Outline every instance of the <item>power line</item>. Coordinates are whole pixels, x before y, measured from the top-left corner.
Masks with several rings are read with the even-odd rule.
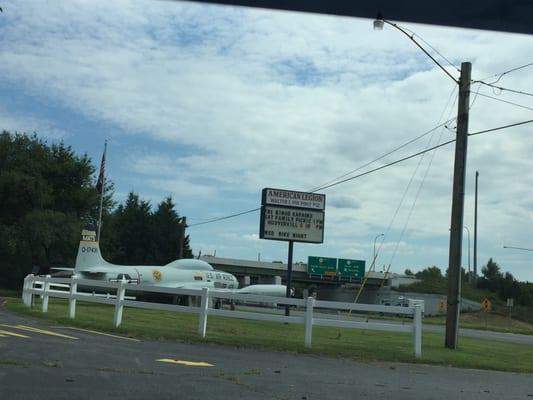
[[[485,85],[494,89],[497,89],[501,91],[506,91],[512,93],[524,95],[533,97],[533,93],[517,90],[504,87],[495,85],[492,83],[487,83],[483,81],[479,80],[473,80],[472,83],[479,83]]]
[[[516,67],[515,67],[501,73],[493,74],[493,75],[480,79],[483,80],[490,79],[494,77],[498,77],[499,78],[495,81],[491,83],[493,84],[496,83],[505,75],[516,71],[527,67],[533,66],[533,62]]]
[[[403,27],[404,30],[411,33],[412,35],[417,37],[419,39],[436,53],[443,59],[452,67],[459,72],[460,72],[460,68],[459,68],[452,62],[422,37],[413,31],[407,28]]]
[[[373,169],[346,179],[325,186],[320,189],[321,190],[327,189],[352,180],[369,174],[386,168],[433,150],[451,143],[455,142],[455,138],[451,140],[432,147],[411,155],[395,161]],[[215,218],[202,222],[189,225],[191,227],[208,224],[236,217],[258,211],[262,208],[260,206],[256,208],[222,217]]]
[[[500,130],[508,128],[522,125],[526,124],[531,123],[533,122],[533,118],[532,120],[528,120],[503,126],[498,127],[485,130],[472,133],[468,134],[469,136],[473,136],[491,132]]]
[[[372,173],[389,167],[431,151],[455,142],[455,139],[453,139],[442,143],[405,157],[354,176],[326,185],[320,188],[320,190],[324,190]],[[212,223],[236,217],[258,211],[262,208],[258,207],[256,208],[222,217],[215,218],[202,222],[189,225],[191,227]],[[491,132],[522,125],[532,123],[533,119],[498,127],[476,132],[468,134],[469,136],[473,136]],[[443,124],[439,125],[443,127]]]
[[[384,243],[385,239],[388,235],[393,225],[404,202],[408,192],[421,164],[424,160],[424,156],[420,157],[420,158],[416,167],[412,174],[410,179],[403,193],[399,203],[396,209],[384,235],[381,240],[377,253],[379,254]],[[450,102],[457,88],[455,84],[444,107],[439,118],[439,123],[444,117],[447,109],[450,106],[450,113],[452,112],[455,101],[457,98],[452,102],[451,107]],[[401,236],[397,243],[390,261],[389,264],[389,269],[391,264],[398,246]],[[444,131],[445,125],[441,127],[441,132],[437,141],[437,143],[441,141]],[[429,147],[433,139],[434,134],[433,132],[427,143],[426,148]]]
[[[455,139],[450,140],[426,149],[416,153],[402,158],[384,165],[362,173],[322,187],[320,190],[324,190],[369,174],[389,167],[439,148],[452,143],[455,142]],[[256,208],[222,217],[215,218],[202,222],[189,225],[189,227],[197,226],[225,220],[258,211],[262,208],[258,207]],[[498,127],[476,132],[468,134],[469,136],[473,136],[522,125],[532,123],[533,119]]]
[[[415,34],[413,33],[409,34],[404,28],[394,23],[384,19],[380,19],[384,22],[394,27],[400,31],[405,35],[421,50],[448,76],[457,84],[459,83],[458,79],[454,78],[432,55],[422,46],[414,39]]]
[[[452,143],[456,141],[456,138],[448,141],[416,153],[384,165],[365,172],[354,176],[349,178],[344,179],[335,183],[322,187],[321,190],[327,189],[338,185],[352,180],[386,168],[415,157],[444,146]]]
[[[469,109],[472,109],[473,106],[481,89],[481,82],[480,84],[479,82],[478,87],[475,93],[472,101],[471,101]]]
[[[404,236],[412,216],[414,209],[416,205],[424,184],[432,165],[437,152],[436,150],[431,154],[430,159],[416,193],[412,204],[400,235],[397,241],[394,249],[389,261],[388,267],[386,272],[388,273],[396,256],[399,246]],[[453,107],[457,99],[456,97],[450,108],[448,116],[453,112]],[[437,143],[441,141],[445,130],[441,130]],[[441,120],[444,115],[445,111],[448,107],[451,97],[450,97],[446,106],[441,116]],[[420,164],[424,158],[420,157]],[[454,94],[455,90],[451,92],[451,96]]]
[[[190,227],[202,225],[220,221],[236,217],[254,212],[258,211],[262,208],[261,207],[257,207],[257,208],[252,209],[242,212],[226,216],[211,219],[206,221],[188,225],[188,227]]]
[[[378,161],[391,154],[403,148],[425,136],[438,129],[444,126],[448,123],[456,119],[457,118],[452,118],[437,126],[412,139],[400,146],[394,149],[371,161],[366,163],[359,167],[347,173],[311,190],[310,192],[315,192],[321,190],[325,187],[331,187],[329,185],[337,180],[353,173],[373,163]],[[191,227],[208,224],[232,218],[251,213],[257,211],[261,209],[261,207],[253,209],[217,218],[207,219],[197,223],[189,224],[188,227]]]
[[[382,159],[411,144],[429,134],[444,126],[450,122],[456,120],[456,118],[452,118],[438,125],[416,137],[401,145],[378,157],[346,173],[310,190],[312,193],[320,190],[324,187],[364,168]]]
[[[516,103],[501,99],[491,96],[481,93],[477,93],[477,95],[491,99],[515,106],[532,111],[533,111],[533,108]]]

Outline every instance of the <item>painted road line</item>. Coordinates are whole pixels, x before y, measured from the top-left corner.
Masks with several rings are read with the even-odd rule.
[[[74,340],[78,340],[78,338],[76,337],[66,335],[54,332],[36,328],[23,325],[16,325],[12,326],[10,325],[0,324],[0,326],[27,331],[35,333],[45,334],[46,335],[60,337]]]
[[[158,359],[155,361],[161,362],[177,364],[188,366],[203,367],[212,367],[215,365],[205,362],[200,362],[181,360],[180,360],[164,358],[162,359]]]
[[[61,327],[56,327],[59,329],[68,329],[96,334],[115,338],[120,339],[138,342],[142,341],[141,340],[133,338],[116,335],[97,331],[75,327],[71,327],[63,326]]]
[[[28,338],[30,337],[22,334],[19,334],[3,330],[0,330],[0,335],[3,337],[11,336],[23,338]]]

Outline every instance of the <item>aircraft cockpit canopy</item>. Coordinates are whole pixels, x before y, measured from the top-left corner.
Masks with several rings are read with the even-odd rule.
[[[182,259],[173,261],[166,265],[168,267],[179,269],[187,270],[210,271],[214,269],[210,264],[202,260],[196,259]]]

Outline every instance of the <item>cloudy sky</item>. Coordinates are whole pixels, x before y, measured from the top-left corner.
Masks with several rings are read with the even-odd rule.
[[[122,200],[131,190],[155,204],[170,194],[191,226],[188,231],[194,252],[233,258],[287,260],[287,243],[258,239],[259,216],[257,212],[210,224],[194,224],[259,207],[261,188],[270,187],[307,191],[354,170],[444,123],[457,114],[457,85],[400,32],[387,25],[382,32],[374,31],[370,20],[163,1],[24,1],[3,1],[0,26],[0,129],[38,134],[50,142],[62,140],[79,153],[87,152],[98,165],[105,139],[109,140],[107,171],[116,188],[116,200]],[[305,261],[312,255],[372,260],[374,238],[378,235],[379,266],[391,264],[392,272],[447,265],[454,144],[405,162],[324,190],[327,198],[324,244],[295,244],[295,261]],[[533,280],[533,252],[503,249],[503,245],[533,248],[532,232],[533,206],[533,124],[469,138],[465,222],[473,236],[474,172],[480,171],[478,263],[480,269],[490,257],[521,280]],[[462,61],[472,61],[472,77],[522,91],[533,92],[533,67],[498,76],[502,72],[533,61],[533,37],[529,36],[402,23],[456,77]],[[533,97],[472,85],[470,133],[532,118]],[[453,121],[347,177],[372,169],[454,138]],[[466,228],[462,264],[468,266]],[[455,68],[433,51],[429,44],[447,58]]]

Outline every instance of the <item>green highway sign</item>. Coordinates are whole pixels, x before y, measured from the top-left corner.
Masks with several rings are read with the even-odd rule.
[[[363,278],[365,274],[365,261],[361,260],[339,259],[338,262],[338,273],[341,277],[346,278]]]
[[[317,275],[322,275],[335,276],[337,273],[337,258],[318,257],[308,256],[308,274]]]

